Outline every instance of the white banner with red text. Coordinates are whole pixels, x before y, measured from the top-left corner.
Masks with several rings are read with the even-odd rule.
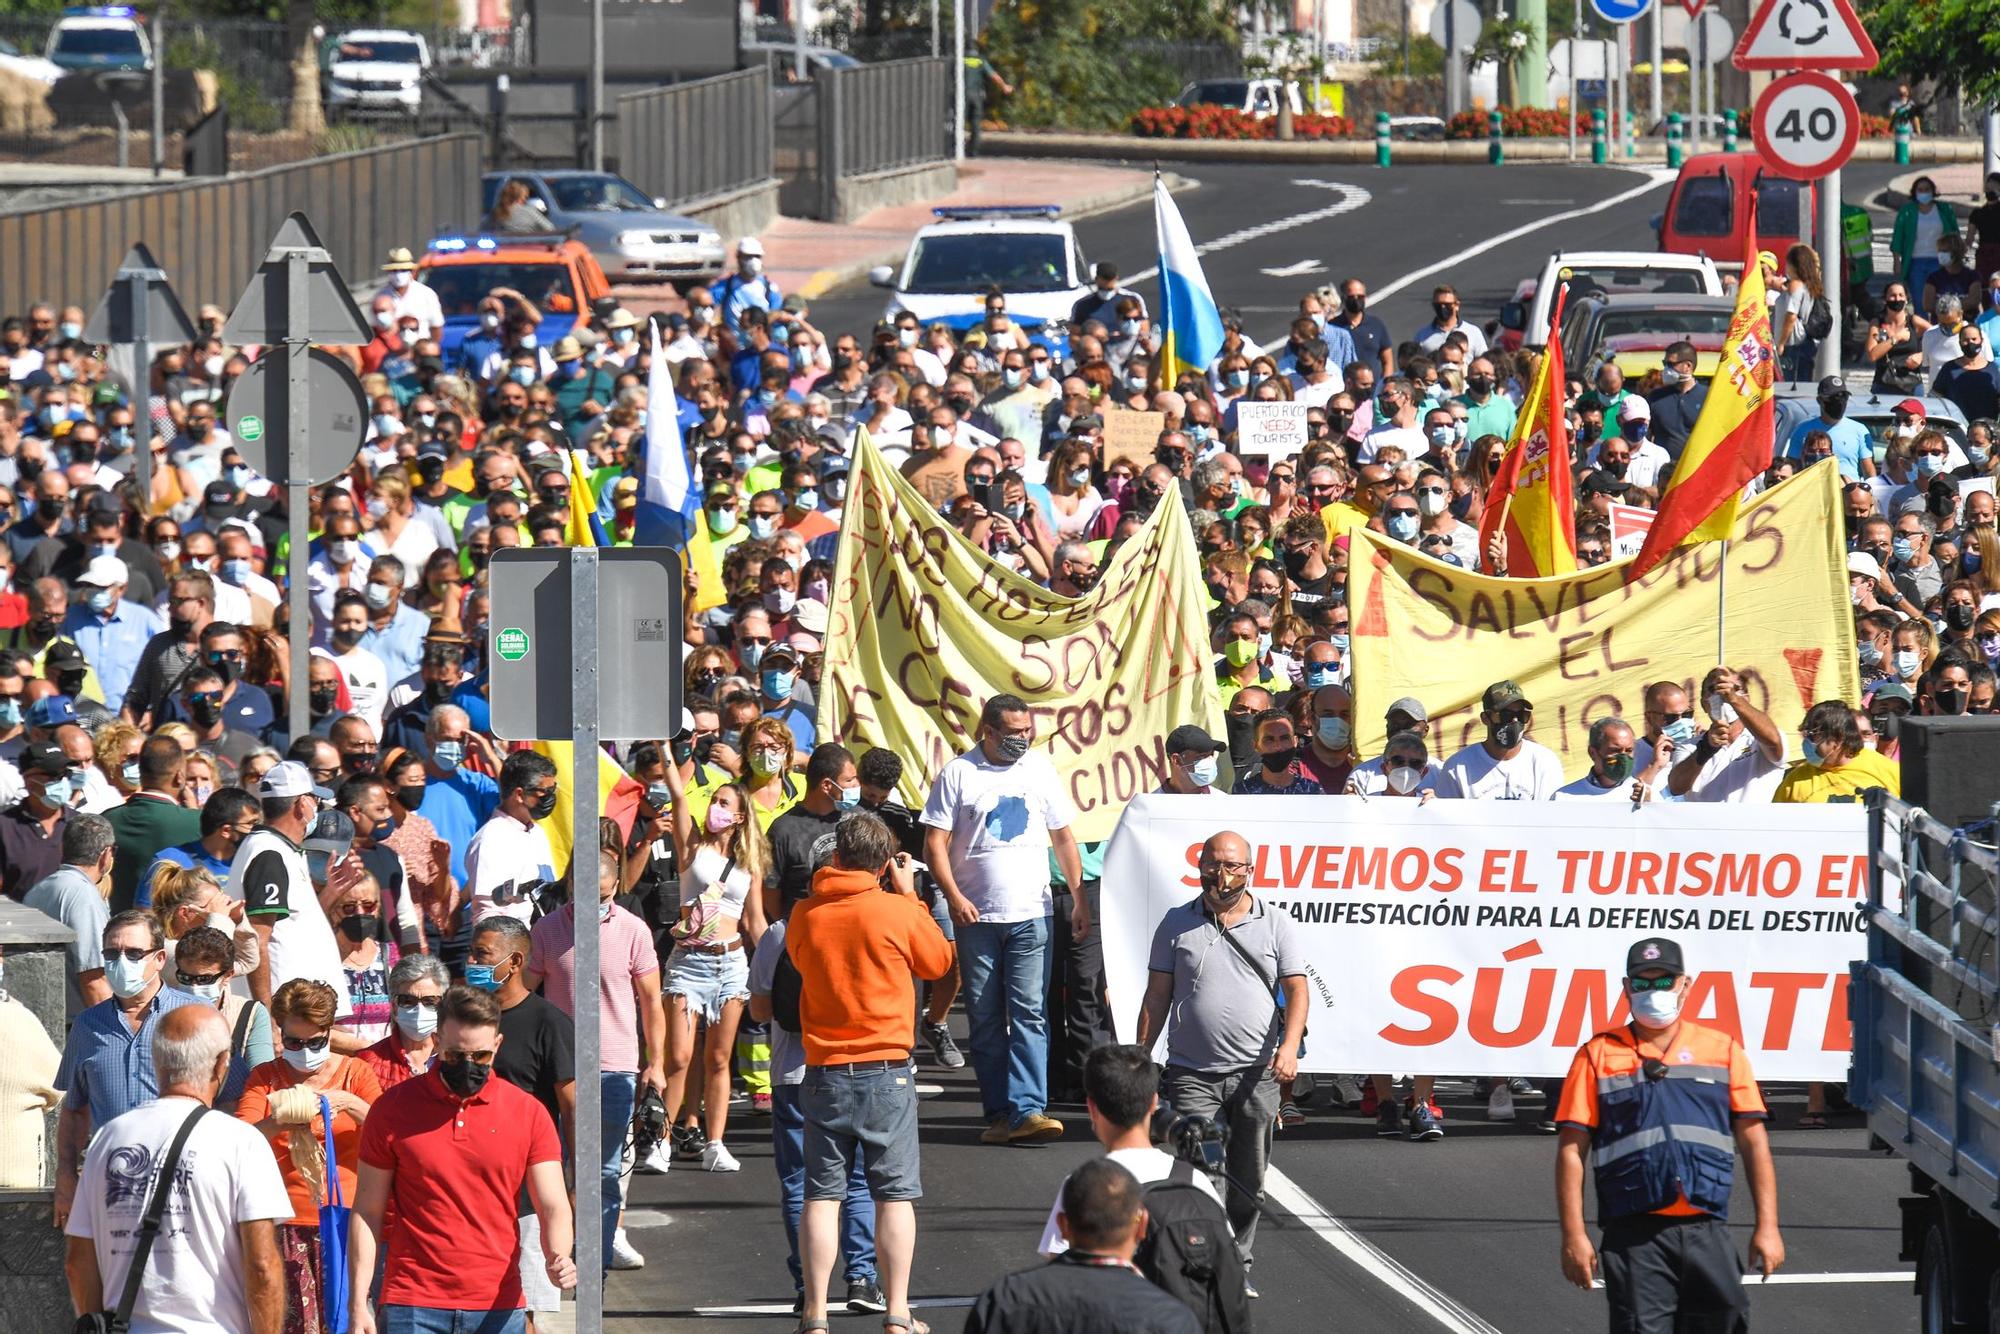
[[[1511,803],[1383,798],[1141,795],[1129,803],[1105,854],[1101,911],[1106,987],[1120,1041],[1134,1039],[1152,938],[1165,912],[1199,893],[1197,862],[1204,841],[1223,830],[1240,834],[1251,848],[1250,892],[1290,915],[1299,933],[1312,1008],[1301,1068],[1312,1072],[1560,1077],[1583,1041],[1630,1018],[1620,979],[1629,946],[1655,934],[1678,941],[1693,979],[1683,1014],[1737,1036],[1764,1080],[1843,1080],[1851,1043],[1846,997],[1849,963],[1864,954],[1867,844],[1863,807],[1854,804],[1761,806],[1652,803],[1634,811],[1624,800]]]

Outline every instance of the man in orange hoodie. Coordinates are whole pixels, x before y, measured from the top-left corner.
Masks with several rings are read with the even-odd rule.
[[[895,836],[879,817],[863,812],[845,817],[836,830],[835,863],[814,874],[810,896],[790,912],[786,949],[801,978],[799,1014],[807,1065],[801,1098],[806,1176],[799,1242],[805,1273],[803,1330],[826,1330],[827,1288],[838,1250],[839,1218],[854,1155],[860,1154],[877,1213],[876,1238],[879,1272],[888,1309],[884,1328],[922,1334],[909,1312],[908,1289],[916,1233],[914,1201],[921,1197],[917,1103],[910,1047],[915,1028],[915,980],[937,980],[950,969],[955,952],[916,893],[912,869]]]

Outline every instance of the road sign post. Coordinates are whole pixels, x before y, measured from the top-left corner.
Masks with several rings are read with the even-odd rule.
[[[668,738],[681,728],[681,567],[677,552],[664,547],[584,548],[500,549],[489,566],[495,653],[489,678],[492,721],[495,734],[514,740],[569,740],[572,745],[572,904],[595,904],[600,864],[598,833],[600,742]],[[600,1010],[593,1001],[574,1006],[577,1081],[575,1113],[577,1330],[590,1334],[602,1330],[604,1243],[601,1228],[604,1206]],[[595,911],[574,912],[575,977],[591,980],[599,975],[601,919]]]
[[[289,733],[296,739],[309,731],[307,675],[310,632],[308,525],[310,486],[332,480],[351,463],[362,442],[367,417],[359,386],[341,362],[321,353],[317,370],[312,343],[363,344],[372,336],[327,251],[302,213],[292,213],[282,225],[224,327],[224,336],[232,344],[261,343],[271,348],[232,389],[225,411],[246,462],[270,480],[287,486],[289,538],[287,562],[289,658],[286,685]],[[314,383],[340,386],[343,374],[357,410],[314,416]]]
[[[195,331],[166,275],[143,242],[132,245],[85,327],[84,341],[112,349],[113,370],[123,374],[136,423],[148,421],[147,400],[150,393],[150,369],[155,343],[170,345],[192,342]],[[149,425],[134,430],[132,466],[138,491],[137,508],[142,518],[150,511],[152,499],[151,429]]]

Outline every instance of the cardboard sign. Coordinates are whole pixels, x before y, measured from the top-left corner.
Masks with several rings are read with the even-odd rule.
[[[1143,467],[1155,461],[1154,450],[1159,435],[1165,428],[1165,413],[1157,411],[1138,411],[1113,409],[1103,413],[1105,423],[1103,457],[1106,464],[1123,454]]]
[[[1611,537],[1611,558],[1617,560],[1637,555],[1656,517],[1656,511],[1642,507],[1613,502],[1609,508],[1609,522]]]
[[[1304,448],[1308,437],[1307,404],[1294,401],[1253,402],[1245,400],[1237,404],[1237,452],[1240,458],[1262,457],[1274,462],[1291,458]]]

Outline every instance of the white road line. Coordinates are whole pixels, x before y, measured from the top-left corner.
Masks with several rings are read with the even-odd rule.
[[[1500,246],[1542,230],[1551,225],[1609,210],[1658,188],[1674,179],[1679,173],[1663,169],[1647,170],[1647,183],[1587,206],[1549,215],[1482,241],[1457,253],[1400,277],[1389,283],[1371,288],[1369,295],[1372,304],[1408,286]]]
[[[1753,1289],[1765,1285],[1829,1285],[1911,1283],[1916,1277],[1914,1269],[1896,1271],[1779,1273],[1766,1280],[1754,1274],[1745,1274],[1744,1281],[1746,1288]],[[1594,1282],[1593,1287],[1601,1290],[1605,1285],[1601,1278]]]
[[[693,1314],[703,1317],[779,1316],[790,1316],[792,1308],[790,1303],[765,1303],[727,1306],[696,1307]],[[940,1297],[936,1298],[913,1298],[910,1304],[912,1308],[933,1310],[970,1308],[976,1303],[977,1297]],[[845,1315],[845,1311],[830,1304],[829,1315]]]
[[[1198,255],[1230,248],[1311,223],[1355,211],[1369,202],[1372,197],[1369,191],[1357,186],[1309,178],[1293,179],[1294,185],[1331,191],[1341,196],[1337,201],[1324,207],[1283,217],[1226,234],[1196,247]],[[1158,276],[1157,265],[1123,276],[1126,284],[1141,282]]]
[[[1502,1334],[1497,1328],[1434,1287],[1342,1223],[1276,1167],[1268,1167],[1265,1178],[1266,1197],[1287,1210],[1344,1257],[1401,1296],[1451,1334]]]

